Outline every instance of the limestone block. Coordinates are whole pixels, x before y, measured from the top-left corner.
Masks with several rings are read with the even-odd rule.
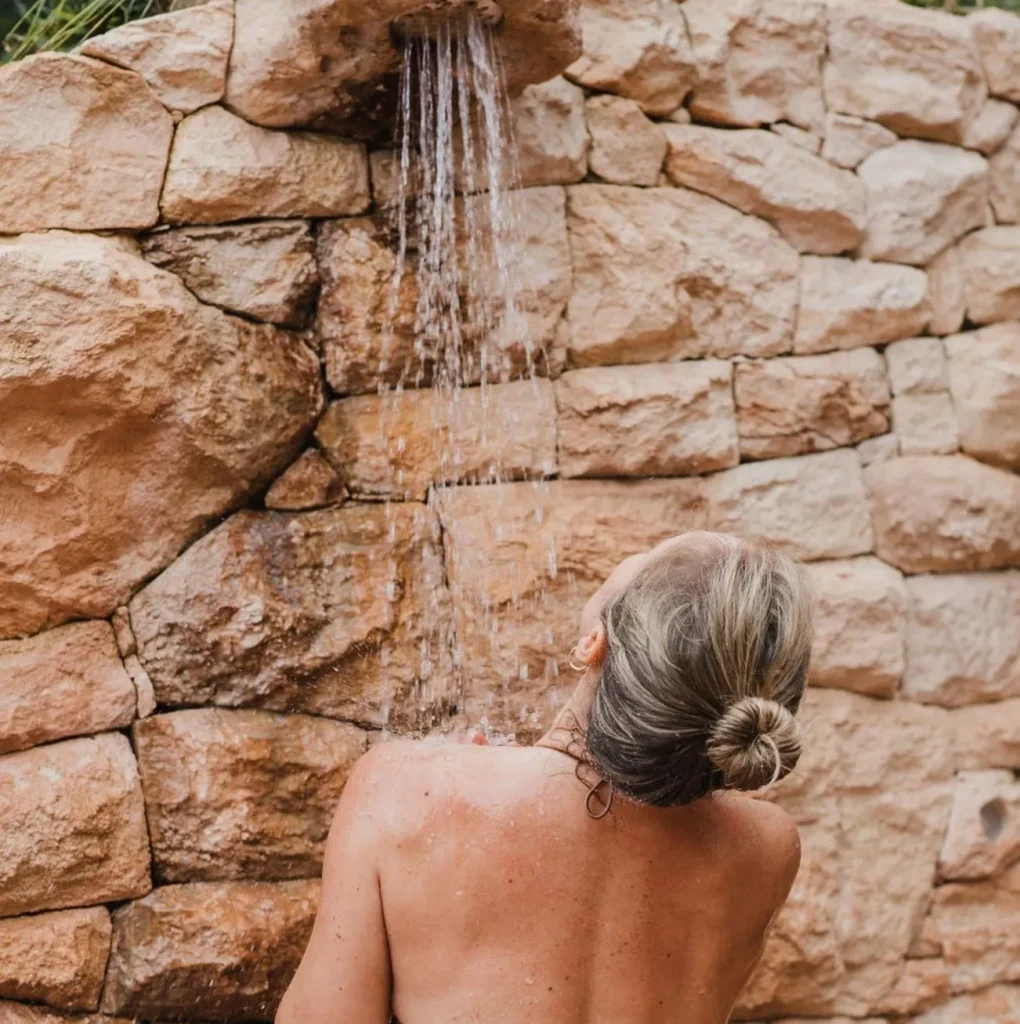
[[[794,0],[727,0],[721,4],[710,0],[687,0],[684,6],[697,61],[698,77],[691,96],[690,109],[699,120],[735,126],[755,127],[784,120],[803,128],[820,132],[825,114],[822,92],[821,70],[826,48],[825,5]]]
[[[266,507],[278,511],[302,511],[323,508],[342,503],[347,495],[340,475],[318,449],[308,449],[274,482],[267,493],[265,500]]]
[[[938,338],[911,338],[890,345],[884,350],[892,392],[895,396],[944,393],[949,387],[947,364],[943,344]]]
[[[42,910],[95,904],[143,895],[150,890],[148,839],[136,763],[126,737],[111,732],[95,738],[70,740],[0,757],[0,918]]]
[[[896,458],[899,453],[895,435],[890,433],[867,439],[856,446],[861,463],[865,467],[875,462],[886,461]]]
[[[156,702],[151,680],[135,654],[124,658],[124,666],[134,686],[136,692],[137,718],[142,719],[147,718],[156,711]]]
[[[173,119],[138,76],[91,59],[68,54],[46,53],[9,63],[0,70],[0,233],[14,233],[56,228],[84,230],[149,228],[159,220],[159,200],[173,132]]]
[[[722,130],[696,125],[670,125],[665,128],[669,147],[665,169],[672,183],[709,194],[747,213],[771,221],[795,248],[807,253],[835,254],[854,249],[862,239],[867,215],[864,189],[856,177],[771,132],[756,130]]]
[[[988,771],[984,772],[961,772],[956,777],[953,806],[945,839],[939,858],[940,878],[955,881],[987,878],[997,874],[1020,858],[1020,786],[1011,771]]]
[[[1020,1016],[1020,986],[994,986],[974,994],[958,996],[940,1007],[915,1018],[912,1024],[1013,1024]]]
[[[432,485],[455,482],[489,482],[547,477],[556,472],[556,403],[552,384],[541,378],[456,391],[424,389],[379,395],[358,395],[331,404],[315,433],[352,494],[423,500]]]
[[[800,353],[812,353],[884,343],[920,333],[930,320],[930,308],[927,300],[928,280],[923,271],[898,265],[833,257],[804,256],[801,265],[801,298],[793,351]]]
[[[79,49],[86,55],[135,72],[143,78],[166,107],[187,114],[201,107],[219,102],[224,94],[229,56],[233,38],[234,0],[211,0],[195,8],[134,21],[85,42]]]
[[[1014,102],[1020,102],[1020,26],[1010,12],[990,8],[974,12],[967,20],[967,25],[978,50],[988,81],[989,89],[992,94]]]
[[[591,137],[590,165],[593,172],[605,181],[621,185],[652,186],[658,183],[667,149],[667,143],[662,127],[648,118],[636,101],[609,95],[595,95],[586,102],[587,127]]]
[[[907,573],[970,571],[1020,565],[1020,478],[959,455],[945,456],[913,456],[871,465],[864,473],[869,492],[877,555]]]
[[[941,958],[909,958],[904,962],[902,971],[893,988],[881,998],[875,1008],[879,1012],[897,1016],[920,1012],[945,1003],[952,996],[947,966]]]
[[[184,228],[156,233],[142,240],[142,252],[150,262],[179,276],[191,291],[204,302],[263,321],[297,327],[303,324],[314,301],[319,281],[310,226],[304,221],[267,221],[238,225]]]
[[[275,883],[203,883],[159,888],[143,899],[116,910],[113,917],[114,933],[109,972],[101,1006],[105,1012],[152,1018],[179,1015],[183,1009],[204,1021],[271,1020],[298,965],[312,930],[321,883],[310,880]]]
[[[958,247],[952,246],[944,251],[927,266],[929,285],[928,300],[933,315],[928,330],[934,335],[946,335],[958,332],[963,326],[966,314],[967,297],[963,263]]]
[[[370,204],[368,160],[363,146],[324,135],[273,131],[250,124],[219,106],[206,107],[185,118],[177,128],[161,201],[163,218],[176,223],[211,224],[252,218],[331,217],[363,213]]]
[[[911,699],[953,707],[1020,696],[1020,678],[1016,672],[1020,651],[1020,632],[1014,627],[1020,614],[1020,571],[937,576],[923,575],[907,579],[909,599],[907,639],[907,668],[903,693]]]
[[[793,458],[778,459],[743,465],[706,479],[705,495],[713,528],[764,541],[804,560],[837,559],[871,552],[873,540],[859,461],[855,452],[845,450]]]
[[[269,327],[251,325],[198,302],[177,278],[148,264],[126,241],[85,235],[47,233],[0,241],[0,321],[5,324],[6,361],[0,387],[0,505],[19,512],[0,519],[0,636],[29,633],[71,618],[106,617],[213,520],[247,498],[295,457],[322,404],[318,361],[303,344]]]
[[[0,755],[66,737],[102,732],[129,726],[135,716],[135,691],[120,659],[112,629],[106,621],[71,624],[27,639],[0,642]]]
[[[0,997],[35,1001],[66,1010],[97,1010],[110,949],[111,927],[109,913],[104,907],[54,912],[0,920]],[[0,1020],[6,1020],[0,1003]]]
[[[892,418],[900,452],[903,456],[953,454],[959,450],[960,442],[957,421],[952,400],[948,392],[936,392],[925,394],[912,394],[895,396],[892,405]]]
[[[827,109],[880,122],[898,134],[960,144],[969,123],[978,115],[987,95],[985,77],[966,22],[945,13],[919,10],[905,5],[837,3],[829,7],[829,51],[823,77]]]
[[[569,184],[583,180],[587,173],[589,144],[585,118],[585,98],[583,90],[560,76],[542,84],[529,86],[512,104],[513,137],[516,148],[516,161],[522,187]]]
[[[559,472],[561,477],[594,476],[619,477],[699,474],[737,465],[740,461],[734,408],[731,364],[718,360],[583,369],[563,374],[556,383]]]
[[[424,507],[365,505],[295,514],[240,512],[192,546],[180,559],[137,594],[130,606],[141,661],[151,677],[160,706],[211,704],[320,714],[382,726],[391,710],[395,725],[431,703],[442,682],[444,651],[438,639],[447,603],[439,565],[437,524]]]
[[[207,881],[248,878],[263,880],[317,877],[321,871],[325,839],[350,769],[367,747],[366,734],[352,725],[304,715],[276,715],[260,711],[198,709],[154,716],[136,725],[134,733],[153,852],[153,870],[158,882]]]
[[[823,145],[821,155],[832,163],[849,170],[855,169],[872,153],[895,144],[897,140],[896,134],[878,123],[838,112],[829,112],[826,116]]]
[[[983,461],[1020,471],[1020,323],[1005,323],[946,339],[950,388],[960,430],[961,446],[966,453]]]
[[[979,325],[1020,318],[1020,226],[991,226],[975,232],[961,241],[959,248],[963,264],[968,318]]]
[[[978,770],[1002,768],[1020,769],[1020,698],[995,703],[975,705],[958,709],[952,715],[956,745],[958,768],[963,769]]]
[[[569,189],[568,220],[574,264],[574,291],[568,308],[571,333],[569,359],[573,366],[660,361],[709,355],[725,358],[740,353],[759,357],[789,351],[797,302],[799,257],[772,227],[703,195],[669,188],[639,189],[584,184]]]
[[[39,1006],[22,1004],[0,1000],[0,1020],[5,1024],[134,1024],[126,1019],[92,1014],[70,1016],[62,1012],[56,1012]]]
[[[963,145],[968,148],[977,150],[987,156],[991,156],[999,150],[1010,136],[1020,117],[1020,112],[1013,104],[990,98],[982,108],[976,119],[967,126],[964,134]]]
[[[875,697],[893,697],[903,675],[907,594],[901,574],[876,558],[865,558],[815,563],[809,567],[809,575],[815,594],[815,640],[812,652],[809,682],[814,686],[843,689]]]
[[[821,154],[822,138],[811,132],[785,122],[780,122],[771,126],[771,130],[786,140],[802,148],[815,155]]]
[[[1020,224],[1020,126],[1012,133],[1001,148],[990,158],[990,198],[996,221],[1000,224]]]
[[[665,116],[680,106],[696,81],[697,71],[683,11],[673,0],[587,0],[580,9],[584,54],[565,72],[570,79],[587,88],[636,100],[647,114]]]

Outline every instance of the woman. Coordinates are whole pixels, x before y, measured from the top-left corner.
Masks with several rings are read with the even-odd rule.
[[[723,1024],[757,961],[769,926],[788,895],[800,862],[797,826],[780,808],[731,792],[758,789],[790,773],[801,754],[796,714],[804,689],[812,637],[809,598],[798,567],[778,554],[725,535],[690,532],[623,562],[583,610],[581,638],[570,659],[582,680],[548,734],[534,748],[382,744],[362,759],[347,786],[327,846],[322,903],[308,951],[278,1014],[278,1024],[386,1024],[394,1013],[403,1024],[491,1022],[550,1024]]]

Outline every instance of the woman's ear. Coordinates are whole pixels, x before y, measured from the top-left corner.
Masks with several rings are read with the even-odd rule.
[[[600,621],[593,630],[581,638],[576,647],[577,657],[589,668],[601,668],[608,652],[608,646],[606,633],[603,625]]]

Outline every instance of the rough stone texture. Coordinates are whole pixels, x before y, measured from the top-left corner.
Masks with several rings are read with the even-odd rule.
[[[989,191],[988,162],[978,153],[936,143],[906,140],[872,154],[857,169],[867,191],[868,221],[862,252],[867,257],[921,265],[926,264],[964,234],[985,224]]]
[[[862,239],[867,215],[864,189],[853,174],[840,169],[771,132],[756,130],[727,131],[695,125],[667,125],[665,130],[669,147],[665,169],[672,183],[709,194],[743,211],[773,222],[786,239],[803,253],[835,254],[854,249]]]
[[[658,183],[667,149],[667,142],[662,127],[649,119],[636,101],[609,95],[595,95],[586,102],[587,127],[591,137],[590,167],[592,171],[605,181],[620,185],[653,186]]]
[[[940,340],[931,338],[914,338],[890,344],[885,350],[889,378],[894,396],[947,392],[949,386],[947,366],[943,344]]]
[[[536,479],[556,472],[556,402],[551,382],[538,378],[479,388],[465,389],[453,396],[447,390],[413,389],[394,394],[353,396],[331,404],[317,429],[316,437],[343,476],[344,482],[354,496],[393,496],[422,501],[431,485],[454,482],[491,482],[498,479]]]
[[[568,184],[583,180],[588,170],[589,141],[585,119],[585,98],[584,91],[560,76],[544,84],[529,86],[512,105],[513,137],[516,147],[516,160],[521,186]]]
[[[1020,222],[1020,126],[1018,126],[1006,141],[1000,150],[993,155],[989,161],[990,171],[990,198],[996,221],[1001,224],[1015,224]]]
[[[892,418],[900,453],[904,455],[924,455],[953,454],[959,450],[960,442],[953,402],[947,391],[933,393],[900,395],[893,399]]]
[[[913,1024],[1011,1024],[1020,1018],[1020,986],[994,986],[976,994],[960,996],[940,1007],[915,1018]]]
[[[4,323],[5,369],[0,381],[0,523],[0,636],[31,632],[73,617],[105,617],[126,600],[133,588],[168,562],[215,517],[230,509],[294,458],[321,405],[318,362],[304,345],[267,327],[255,327],[198,303],[176,278],[147,264],[125,241],[50,232],[0,241],[0,323]]]
[[[851,170],[855,169],[872,153],[895,144],[897,140],[896,134],[878,123],[831,111],[826,118],[821,156],[840,167]]]
[[[805,454],[850,445],[868,437],[885,433],[889,428],[889,389],[881,356],[873,349],[858,349],[846,352],[736,363],[735,372],[735,394],[741,455],[746,459],[762,459]]]
[[[875,697],[893,697],[903,675],[907,594],[901,574],[875,557],[817,563],[810,566],[809,575],[815,594],[815,641],[812,653],[809,683],[814,686],[843,689]]]
[[[0,1020],[5,1024],[136,1024],[126,1019],[92,1014],[83,1015],[77,1014],[70,1016],[62,1012],[57,1012],[39,1007],[0,1000]]]
[[[975,12],[967,20],[967,24],[980,55],[991,94],[1015,102],[1020,102],[1020,25],[1010,11],[987,9]]]
[[[894,434],[886,434],[873,438],[867,439],[856,446],[857,451],[863,467],[879,461],[886,461],[896,458],[899,454],[897,441]]]
[[[299,511],[323,508],[342,503],[347,494],[340,475],[318,449],[308,449],[272,484],[264,501],[267,508],[279,511]]]
[[[960,769],[980,770],[1001,768],[1020,769],[1020,732],[1015,725],[1020,719],[1020,698],[996,703],[981,704],[956,710],[952,716],[957,753],[957,762]]]
[[[968,318],[979,325],[1020,318],[1020,226],[992,226],[973,233],[961,241],[959,248],[963,265]]]
[[[85,42],[80,49],[82,53],[135,72],[143,78],[167,108],[187,114],[207,105],[219,102],[224,93],[228,62],[233,36],[234,0],[212,0],[193,9],[152,17],[129,23]]]
[[[195,295],[204,302],[263,321],[290,326],[302,326],[316,295],[318,280],[314,243],[309,225],[302,221],[267,221],[258,223],[213,227],[184,228],[157,233],[142,240],[142,251],[149,261],[178,275]]]
[[[145,894],[150,889],[149,850],[142,797],[135,760],[126,737],[116,734],[105,734],[95,738],[70,740],[0,757],[0,917],[125,899]]]
[[[811,353],[883,343],[921,333],[930,319],[930,308],[927,300],[928,280],[924,272],[910,267],[833,257],[804,256],[801,266],[801,296],[793,350],[799,353]]]
[[[821,137],[811,132],[781,121],[771,126],[771,130],[786,140],[802,148],[815,155],[819,155],[821,151],[822,141]]]
[[[162,215],[171,222],[204,224],[264,217],[332,217],[363,213],[370,204],[367,156],[362,146],[323,135],[272,131],[252,125],[219,106],[206,107],[184,119],[177,128],[161,201]]]
[[[907,640],[907,669],[903,691],[908,698],[951,707],[1020,696],[1020,632],[1015,627],[1020,617],[1020,572],[1008,572],[937,576],[923,575],[907,579],[909,600]]]
[[[948,358],[949,384],[959,426],[961,446],[965,452],[983,461],[1020,471],[1020,323],[1007,323],[946,339],[945,345]]]
[[[928,329],[934,335],[946,335],[958,332],[964,324],[967,299],[963,264],[958,247],[954,246],[946,250],[927,266],[929,285],[928,301],[933,315]]]
[[[822,94],[821,68],[826,48],[826,29],[824,4],[799,0],[731,0],[721,3],[710,0],[688,0],[682,7],[688,21],[699,73],[688,105],[699,120],[734,126],[756,127],[784,120],[806,129],[820,132],[826,114]]]
[[[936,957],[908,959],[904,964],[902,972],[893,988],[885,994],[875,1007],[876,1011],[897,1015],[916,1013],[946,1002],[951,997],[951,991],[948,972],[944,961]]]
[[[620,477],[700,474],[737,465],[740,460],[732,386],[732,365],[719,359],[671,364],[581,369],[564,374],[556,383],[559,471],[561,477],[595,476]]]
[[[391,712],[395,728],[429,705],[443,682],[444,653],[432,631],[444,614],[447,600],[439,565],[437,525],[425,508],[412,506],[354,505],[297,515],[240,512],[198,542],[131,601],[131,616],[141,659],[162,706],[208,704],[313,713],[383,725]]]
[[[159,199],[173,131],[173,119],[137,75],[81,56],[45,53],[0,67],[0,234],[59,228],[78,230],[141,229],[153,226],[159,218]]]
[[[987,156],[995,154],[1009,138],[1020,117],[1020,112],[1013,104],[989,98],[978,116],[967,128],[963,143],[967,148],[975,149]]]
[[[836,3],[829,7],[829,51],[824,73],[825,98],[829,110],[877,121],[899,134],[953,143],[962,143],[967,126],[979,113],[987,95],[985,77],[965,20],[940,12],[922,11],[905,5]]]
[[[567,76],[582,86],[636,100],[647,114],[664,116],[679,108],[698,77],[683,11],[673,0],[586,0],[581,9],[581,25],[584,47],[583,55],[567,69]]]
[[[962,772],[957,775],[952,811],[938,865],[941,878],[949,880],[983,879],[995,875],[1020,858],[1020,785],[1009,770],[983,772]]]
[[[136,726],[134,732],[153,852],[153,871],[158,883],[250,878],[266,880],[317,877],[321,870],[324,842],[351,767],[367,747],[366,734],[352,725],[304,715],[276,715],[258,711],[196,709],[152,717]]]
[[[208,883],[165,887],[116,911],[110,966],[102,1004],[104,1012],[148,1017],[177,1016],[183,1007],[196,1018],[207,1021],[272,1020],[278,1004],[297,967],[310,934],[318,902],[320,883],[311,880],[276,883]]]
[[[134,720],[136,707],[135,691],[120,659],[112,629],[107,622],[90,622],[64,626],[29,639],[0,642],[0,754],[24,749],[53,740],[125,727]]]
[[[568,218],[574,264],[574,291],[568,308],[571,331],[569,358],[574,366],[654,361],[710,355],[726,357],[739,353],[755,356],[773,355],[790,350],[797,301],[799,257],[775,230],[708,197],[674,189],[639,189],[581,184],[569,189]]]

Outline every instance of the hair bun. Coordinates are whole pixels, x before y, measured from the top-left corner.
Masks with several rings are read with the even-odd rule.
[[[726,789],[755,790],[776,781],[790,773],[798,762],[801,752],[800,729],[794,715],[784,706],[773,700],[753,696],[742,698],[727,708],[712,729],[706,748],[710,763],[723,774]]]

